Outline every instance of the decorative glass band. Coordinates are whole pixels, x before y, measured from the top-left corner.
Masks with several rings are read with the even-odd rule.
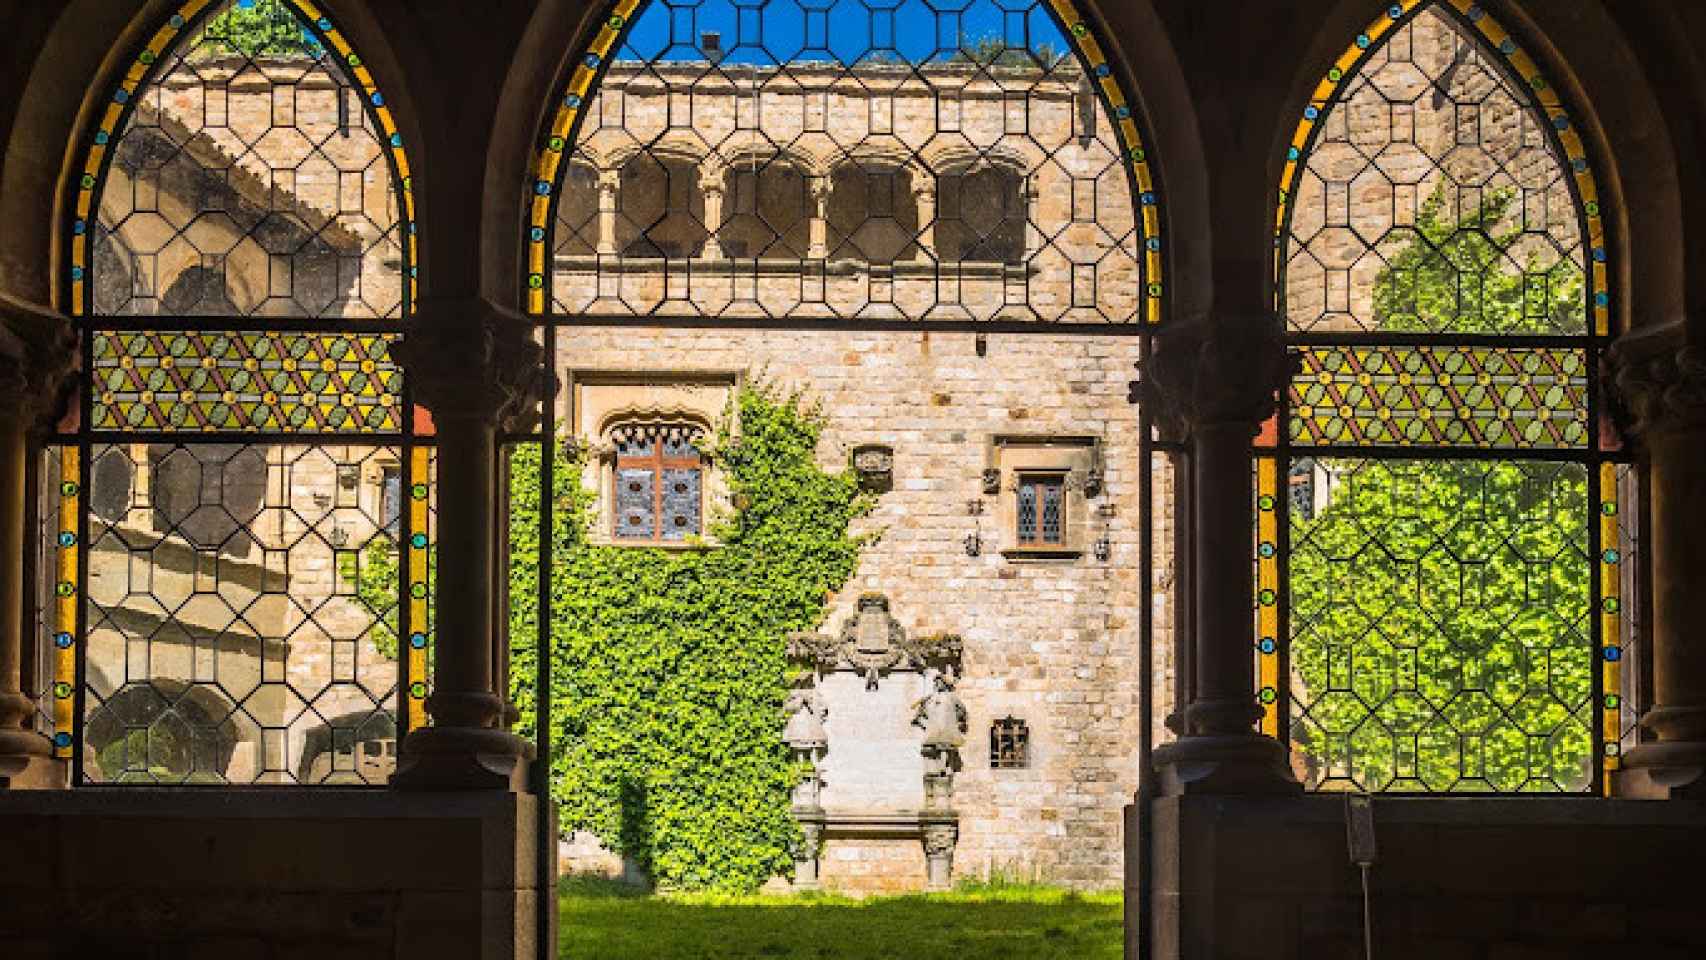
[[[69,262],[70,305],[73,316],[85,316],[92,265],[89,224],[93,222],[98,205],[96,192],[107,157],[119,135],[129,106],[136,98],[154,66],[196,26],[197,19],[216,3],[212,0],[184,0],[138,51],[118,81],[94,125],[72,203],[73,228]],[[400,131],[371,72],[336,25],[312,0],[280,0],[302,19],[305,29],[312,30],[333,53],[336,61],[365,95],[394,163],[402,231],[407,239],[403,246],[410,304],[414,302],[418,291],[415,212],[411,172]]]
[[[432,584],[430,574],[432,539],[430,489],[435,448],[418,446],[411,449],[409,481],[410,540],[408,544],[407,585],[410,633],[407,638],[408,684],[404,692],[408,713],[408,729],[415,730],[427,725],[425,702],[429,687],[427,650],[431,632],[430,607]]]
[[[267,431],[357,433],[398,431],[401,427],[400,394],[403,373],[389,355],[396,336],[282,332],[97,331],[93,334],[94,370],[91,427],[95,430],[144,430]]]
[[[1353,81],[1364,61],[1378,50],[1389,33],[1420,7],[1432,3],[1448,5],[1482,37],[1492,55],[1500,58],[1523,83],[1533,108],[1550,120],[1570,175],[1574,178],[1579,206],[1586,228],[1584,240],[1588,250],[1596,252],[1589,266],[1589,292],[1595,336],[1609,336],[1612,330],[1609,285],[1610,270],[1606,226],[1592,163],[1583,140],[1558,91],[1527,51],[1475,0],[1392,0],[1349,45],[1321,79],[1310,96],[1285,154],[1275,219],[1275,276],[1281,275],[1286,254],[1286,231],[1290,208],[1316,127],[1323,123],[1347,84]],[[1283,297],[1283,288],[1276,286],[1276,297]]]
[[[1601,463],[1598,471],[1600,552],[1598,560],[1600,635],[1602,761],[1604,770],[1603,790],[1609,797],[1613,788],[1613,774],[1621,767],[1622,719],[1622,662],[1624,652],[1622,614],[1622,570],[1619,466],[1614,463]]]
[[[63,760],[73,757],[75,720],[74,714],[77,660],[77,621],[81,596],[79,551],[81,462],[80,449],[75,446],[60,447],[58,521],[54,568],[55,572],[53,622],[54,628],[54,682],[52,694],[53,740],[55,756]]]
[[[1441,346],[1312,346],[1298,349],[1300,363],[1290,386],[1290,439],[1297,446],[1345,445],[1442,446],[1515,448],[1586,449],[1590,434],[1587,396],[1588,376],[1584,350]]]
[[[1279,498],[1279,463],[1275,457],[1262,457],[1257,460],[1256,593],[1258,700],[1263,711],[1260,728],[1263,734],[1276,738],[1280,735],[1279,712],[1279,632],[1280,624],[1278,608],[1279,582],[1278,508]]]

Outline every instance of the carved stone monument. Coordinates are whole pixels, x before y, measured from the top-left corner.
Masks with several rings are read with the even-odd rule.
[[[961,639],[952,633],[912,637],[891,614],[887,596],[866,593],[835,634],[798,632],[787,636],[787,653],[801,677],[786,703],[785,740],[801,764],[802,778],[794,793],[793,812],[801,827],[802,841],[795,851],[795,886],[811,890],[818,885],[820,857],[824,840],[917,838],[924,846],[930,888],[943,890],[951,880],[952,854],[958,833],[958,815],[952,804],[953,781],[966,735],[966,709],[954,691],[961,654]]]

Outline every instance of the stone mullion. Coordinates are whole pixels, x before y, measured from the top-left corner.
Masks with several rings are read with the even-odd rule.
[[[497,682],[505,673],[499,662],[501,633],[497,628],[497,431],[525,414],[539,397],[542,352],[524,320],[477,298],[422,302],[417,313],[417,326],[395,348],[417,398],[432,412],[438,449],[437,586],[453,589],[453,596],[439,595],[433,691],[426,704],[434,725],[409,732],[392,784],[412,789],[525,789],[526,761],[532,757],[531,745],[505,730],[511,716]]]
[[[30,728],[36,705],[22,687],[22,667],[26,656],[24,619],[28,587],[24,577],[25,558],[30,542],[27,505],[28,473],[31,468],[30,433],[56,412],[73,356],[74,337],[67,320],[39,308],[0,297],[0,789],[64,787],[64,768],[53,758],[50,740]]]
[[[1706,645],[1698,626],[1706,617],[1706,514],[1706,386],[1706,346],[1691,342],[1680,324],[1628,334],[1611,351],[1617,397],[1632,419],[1632,432],[1639,438],[1648,474],[1650,528],[1646,542],[1651,580],[1651,648],[1646,654],[1652,670],[1652,699],[1639,721],[1651,738],[1624,754],[1617,792],[1621,795],[1661,799],[1706,796]]]
[[[1178,527],[1189,532],[1189,568],[1181,578],[1191,585],[1193,604],[1188,630],[1175,633],[1180,649],[1174,660],[1190,673],[1180,689],[1190,696],[1176,719],[1180,739],[1155,751],[1163,794],[1238,794],[1299,790],[1288,768],[1284,746],[1255,730],[1262,713],[1256,698],[1254,655],[1255,627],[1251,557],[1253,522],[1252,441],[1263,421],[1273,412],[1277,391],[1285,387],[1288,364],[1276,317],[1202,319],[1180,325],[1157,338],[1158,350],[1142,362],[1138,394],[1167,432],[1187,445],[1189,464]]]

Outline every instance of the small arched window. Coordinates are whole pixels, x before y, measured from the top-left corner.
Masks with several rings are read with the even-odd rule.
[[[623,423],[610,432],[615,457],[612,536],[620,542],[680,543],[702,534],[704,489],[704,460],[700,449],[705,437],[704,427],[688,422]]]

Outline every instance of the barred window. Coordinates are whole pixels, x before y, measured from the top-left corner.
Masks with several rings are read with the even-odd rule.
[[[990,729],[990,766],[996,769],[1021,769],[1029,766],[1029,728],[1024,720],[1009,716],[993,722]]]

